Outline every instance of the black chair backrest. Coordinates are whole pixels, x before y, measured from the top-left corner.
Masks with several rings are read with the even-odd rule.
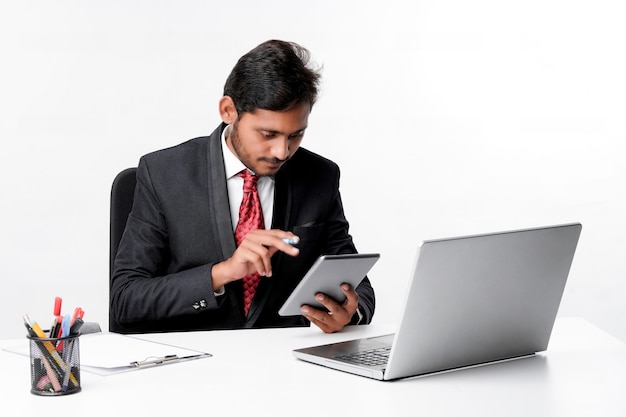
[[[112,276],[114,261],[116,256],[120,241],[126,225],[127,220],[132,208],[136,183],[136,172],[137,168],[128,168],[120,172],[115,178],[112,184],[111,193],[110,218],[110,259],[109,280]]]

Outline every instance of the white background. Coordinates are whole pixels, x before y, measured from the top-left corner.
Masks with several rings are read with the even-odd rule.
[[[0,6],[0,272],[1,276],[0,329],[3,338],[23,336],[22,313],[46,326],[51,321],[54,296],[64,297],[63,313],[70,313],[78,305],[86,311],[85,319],[108,327],[108,257],[110,185],[117,172],[136,163],[142,154],[212,132],[219,122],[217,107],[225,79],[238,57],[270,37],[295,41],[310,49],[315,60],[324,67],[324,84],[303,145],[336,161],[342,168],[342,193],[353,236],[361,252],[381,252],[382,258],[369,275],[377,293],[376,323],[396,321],[419,240],[580,221],[584,229],[559,314],[583,317],[626,341],[625,183],[626,95],[626,9],[621,0],[429,1],[305,1],[283,0],[216,2],[195,0],[3,1]]]

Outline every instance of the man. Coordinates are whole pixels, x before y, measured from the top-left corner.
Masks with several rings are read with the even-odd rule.
[[[323,294],[316,295],[325,310],[302,306],[302,316],[280,317],[277,311],[319,255],[327,254],[357,253],[344,215],[339,189],[339,170],[336,164],[299,146],[306,130],[310,111],[316,100],[320,75],[310,64],[308,51],[294,43],[272,40],[259,45],[240,59],[227,79],[218,110],[223,122],[209,137],[200,137],[170,148],[143,156],[138,165],[134,204],[115,260],[110,289],[110,330],[123,333],[268,327],[306,326],[313,323],[327,333],[339,331],[348,324],[365,324],[371,322],[375,305],[374,293],[367,276],[356,290],[344,284],[342,290],[347,298],[342,304]],[[297,246],[286,243],[285,239],[298,240]],[[243,225],[254,219],[255,225]]]

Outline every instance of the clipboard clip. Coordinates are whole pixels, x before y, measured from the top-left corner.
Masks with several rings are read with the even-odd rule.
[[[142,361],[134,361],[129,364],[133,367],[141,368],[160,365],[169,363],[176,362],[180,359],[177,355],[167,355],[163,357],[149,357]]]
[[[166,364],[199,359],[213,356],[209,353],[204,352],[196,355],[185,356],[181,357],[175,354],[171,355],[167,355],[162,357],[149,357],[142,361],[135,361],[130,363],[130,366],[136,368],[144,368],[153,366],[164,365]]]

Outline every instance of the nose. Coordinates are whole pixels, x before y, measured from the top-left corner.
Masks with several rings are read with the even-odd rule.
[[[278,138],[272,145],[272,155],[276,158],[283,160],[287,159],[289,155],[289,142],[287,138]]]

